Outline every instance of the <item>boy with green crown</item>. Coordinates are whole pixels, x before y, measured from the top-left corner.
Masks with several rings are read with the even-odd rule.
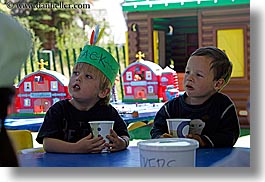
[[[90,45],[85,45],[76,62],[73,69],[68,86],[69,92],[72,98],[59,101],[49,108],[45,116],[44,121],[40,129],[36,139],[38,143],[43,144],[43,147],[46,152],[71,153],[99,153],[106,148],[111,152],[118,151],[126,149],[129,144],[129,135],[126,124],[120,116],[115,108],[109,104],[110,98],[110,92],[119,69],[119,65],[110,53],[100,47],[93,45],[93,39],[97,40],[93,37]],[[110,120],[114,121],[113,129],[110,129],[110,133],[107,137],[109,142],[104,140],[102,136],[97,137],[93,137],[89,121],[100,121],[102,120]]]

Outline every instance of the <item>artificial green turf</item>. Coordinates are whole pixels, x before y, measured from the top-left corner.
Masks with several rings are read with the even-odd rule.
[[[151,138],[150,133],[150,131],[152,127],[152,125],[145,125],[147,126],[143,126],[133,130],[129,131],[130,136],[130,140],[137,139],[149,139]],[[250,129],[248,128],[242,128],[240,131],[240,137],[243,136],[250,135]]]

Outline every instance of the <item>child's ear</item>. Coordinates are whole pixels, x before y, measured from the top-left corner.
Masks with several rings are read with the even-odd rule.
[[[218,90],[222,89],[222,88],[225,84],[225,80],[222,78],[220,79],[215,82],[214,89],[218,91]]]
[[[106,90],[101,90],[98,95],[100,98],[104,98],[110,93],[110,89],[108,88],[104,89]]]

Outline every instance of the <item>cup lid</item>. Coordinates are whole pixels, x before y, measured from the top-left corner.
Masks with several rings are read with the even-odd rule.
[[[183,118],[168,118],[170,119],[166,119],[166,121],[191,121],[191,119]]]
[[[100,124],[104,123],[109,124],[111,123],[112,124],[115,122],[113,121],[90,121],[87,123],[93,123]]]
[[[158,139],[150,139],[143,141],[138,142],[137,145],[139,149],[157,151],[180,151],[193,150],[199,147],[199,143],[198,141],[194,139],[184,138],[162,138]]]

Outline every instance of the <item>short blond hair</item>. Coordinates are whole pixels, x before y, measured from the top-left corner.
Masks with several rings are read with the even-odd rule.
[[[88,71],[96,75],[99,80],[99,89],[102,91],[106,89],[110,89],[110,92],[111,92],[112,85],[109,79],[98,69],[92,65],[85,63],[79,62],[81,63],[76,63],[75,66],[77,68],[81,68],[85,65],[87,65],[86,68],[87,70],[85,71]],[[109,93],[106,97],[100,99],[100,102],[103,104],[108,105],[110,101],[110,95],[111,93]]]

